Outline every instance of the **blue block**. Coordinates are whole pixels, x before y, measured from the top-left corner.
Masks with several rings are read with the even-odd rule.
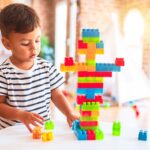
[[[80,121],[78,120],[74,120],[72,124],[72,130],[75,130],[80,128]]]
[[[82,37],[87,37],[85,38],[90,37],[88,38],[92,37],[90,38],[95,37],[100,37],[100,34],[98,29],[83,29],[82,32]]]
[[[100,43],[96,43],[96,48],[104,48],[104,44],[103,41],[98,42]]]
[[[85,95],[89,93],[92,94],[99,94],[103,93],[103,88],[92,88],[94,89],[90,88],[78,88],[77,90],[77,94],[82,94],[80,95],[84,94]]]
[[[87,140],[87,137],[86,130],[81,130],[80,127],[80,121],[78,120],[76,120],[73,122],[72,129],[74,132],[78,140]]]
[[[147,131],[143,131],[141,129],[138,135],[138,140],[145,141],[147,141]]]
[[[106,63],[96,63],[96,71],[108,71],[108,72],[112,71],[117,72],[121,71],[121,67],[119,66],[114,65],[116,64]]]

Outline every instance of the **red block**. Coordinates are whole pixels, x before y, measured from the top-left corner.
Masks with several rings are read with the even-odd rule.
[[[87,136],[87,140],[95,140],[96,138],[95,132],[92,130],[87,130],[86,132]]]
[[[78,49],[87,49],[87,43],[83,43],[83,41],[82,40],[78,40]]]
[[[91,111],[80,111],[81,116],[91,116]]]
[[[90,126],[88,127],[93,126],[98,126],[98,121],[80,121],[80,125],[81,127]]]
[[[103,88],[103,83],[78,83],[78,88]]]
[[[95,96],[95,99],[86,99],[86,96],[78,95],[77,98],[77,104],[78,104],[82,105],[84,101],[85,102],[99,102],[101,105],[103,102],[103,100],[101,96],[99,95]]]
[[[73,58],[71,57],[66,57],[65,60],[65,66],[73,66],[74,65]]]
[[[93,72],[81,71],[83,72],[78,72],[78,77],[112,77],[112,72]]]
[[[116,66],[124,66],[125,62],[124,64],[124,59],[122,58],[116,58],[115,62]]]

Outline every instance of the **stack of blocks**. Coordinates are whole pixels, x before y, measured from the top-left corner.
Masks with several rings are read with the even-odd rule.
[[[61,71],[66,72],[78,72],[78,81],[77,98],[76,100],[78,105],[80,105],[80,115],[81,113],[80,120],[73,121],[73,125],[72,127],[75,134],[78,140],[101,140],[105,137],[102,131],[99,126],[100,106],[103,102],[102,95],[103,91],[103,87],[104,77],[112,77],[112,71],[117,71],[118,73],[121,69],[121,66],[124,66],[124,62],[123,58],[116,58],[115,62],[114,64],[106,63],[96,63],[96,55],[100,54],[104,54],[104,44],[102,40],[100,38],[100,34],[98,29],[83,29],[82,32],[82,39],[78,41],[78,53],[86,56],[86,61],[83,63],[76,63],[74,62],[72,57],[69,57],[65,58],[65,63],[61,65]],[[115,133],[116,136],[119,133]]]
[[[40,127],[38,126],[33,129],[32,136],[33,139],[41,139],[42,137],[42,141],[46,142],[49,141],[53,140],[54,138],[53,132],[52,131],[54,128],[54,123],[50,120],[49,120],[45,122],[44,127],[44,129],[46,130],[42,131],[42,127]]]

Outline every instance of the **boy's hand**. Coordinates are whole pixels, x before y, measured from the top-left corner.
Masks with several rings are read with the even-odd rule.
[[[72,127],[72,122],[75,120],[79,120],[79,114],[78,114],[74,112],[73,112],[69,114],[68,113],[67,120],[67,121],[70,127]]]
[[[30,124],[34,126],[40,126],[38,124],[44,125],[43,124],[44,118],[40,116],[40,115],[33,112],[21,111],[19,113],[19,120],[23,123],[24,123],[26,127],[27,127],[30,132],[32,132],[32,127],[31,129]]]

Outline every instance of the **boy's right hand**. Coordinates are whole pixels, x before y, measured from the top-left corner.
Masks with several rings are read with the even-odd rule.
[[[21,111],[23,110],[19,111],[19,121],[20,121],[25,124],[25,125],[28,129],[31,133],[32,131],[32,127],[31,129],[30,124],[34,126],[40,126],[38,124],[44,125],[43,124],[44,118],[39,115],[39,114],[33,112]]]

